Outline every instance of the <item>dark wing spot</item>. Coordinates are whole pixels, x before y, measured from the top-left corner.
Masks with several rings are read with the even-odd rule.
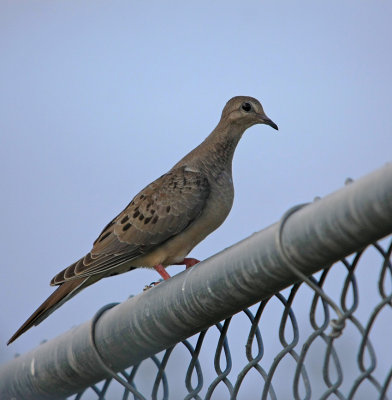
[[[124,231],[128,230],[132,225],[129,223],[128,223],[121,229]]]
[[[120,224],[123,224],[128,221],[129,217],[127,214],[120,222],[122,223]]]
[[[150,213],[153,215],[156,211],[155,209],[151,209]]]
[[[141,196],[140,194],[140,199],[144,199],[145,196],[142,194]]]
[[[137,218],[140,213],[138,210],[136,210],[133,215],[133,218]]]
[[[144,220],[144,224],[148,224],[152,218],[150,217],[149,217]]]
[[[171,208],[171,207],[169,204],[166,208],[167,213],[169,213]]]
[[[110,231],[104,234],[104,235],[100,237],[99,242],[101,242],[106,238],[113,232]]]
[[[101,233],[102,234],[110,228],[115,222],[113,219],[112,221],[107,224],[104,228]]]
[[[156,214],[152,221],[153,225],[154,223],[155,225],[158,220],[159,219],[157,215]]]
[[[142,214],[140,214],[139,219],[141,222],[144,218],[144,215]]]
[[[150,206],[151,208],[152,203],[148,203],[146,207],[147,210],[149,210]]]

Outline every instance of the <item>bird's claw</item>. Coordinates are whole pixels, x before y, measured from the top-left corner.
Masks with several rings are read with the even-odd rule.
[[[145,286],[143,289],[143,291],[146,291],[156,286],[163,281],[163,279],[159,279],[161,280],[155,282],[151,282],[150,284]]]

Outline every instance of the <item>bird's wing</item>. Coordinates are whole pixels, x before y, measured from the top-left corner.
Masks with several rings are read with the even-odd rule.
[[[51,285],[57,285],[69,280],[103,273],[122,264],[142,255],[147,254],[161,245],[169,239],[185,230],[201,214],[210,193],[210,187],[207,177],[200,172],[189,171],[184,167],[179,167],[162,176],[142,190],[121,213],[108,224],[94,243],[93,249],[84,257],[59,273],[52,280]]]

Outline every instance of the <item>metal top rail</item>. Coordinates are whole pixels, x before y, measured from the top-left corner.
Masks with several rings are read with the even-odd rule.
[[[83,324],[0,367],[0,399],[62,399],[87,387],[107,377],[107,372],[95,350],[113,370],[119,371],[179,342],[300,280],[392,232],[392,164],[388,164],[382,168],[326,197],[303,207],[296,207],[285,214],[281,221],[257,233],[188,270],[157,286],[105,312],[94,320],[93,329],[90,321]],[[337,319],[334,334],[339,334],[339,323],[345,322]]]

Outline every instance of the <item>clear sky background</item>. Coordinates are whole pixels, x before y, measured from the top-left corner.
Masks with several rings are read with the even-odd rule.
[[[40,325],[24,335],[7,349],[4,342],[52,291],[48,281],[59,271],[86,253],[105,224],[120,211],[140,189],[166,171],[184,155],[204,139],[216,125],[225,102],[235,95],[252,95],[261,101],[268,116],[280,126],[278,134],[267,126],[255,126],[247,131],[237,149],[233,167],[236,196],[232,212],[222,227],[192,251],[191,256],[203,259],[276,221],[291,206],[325,195],[341,187],[347,177],[358,178],[391,160],[392,26],[392,3],[387,1],[250,1],[180,2],[141,2],[120,0],[102,1],[21,1],[1,0],[0,5],[0,120],[1,221],[0,318],[0,362],[9,359],[17,352],[22,353],[88,319],[105,303],[124,300],[158,278],[155,271],[141,270],[104,280],[85,290]],[[183,268],[171,267],[169,273],[176,273]]]

